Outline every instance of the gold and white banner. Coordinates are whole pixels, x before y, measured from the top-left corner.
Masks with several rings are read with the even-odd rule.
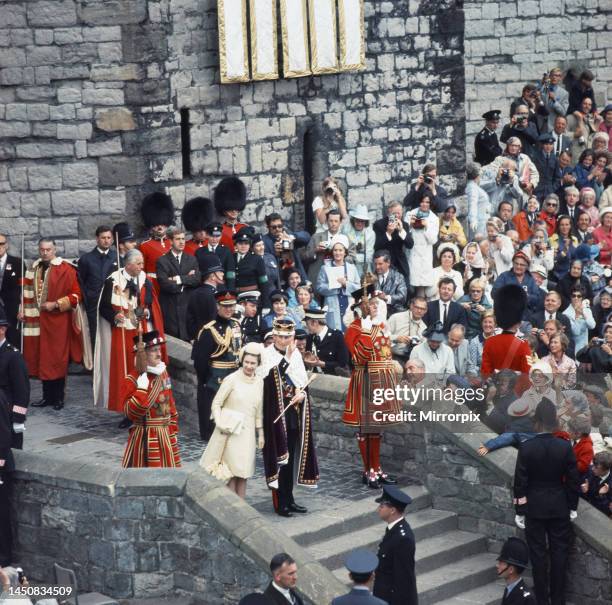
[[[297,77],[311,74],[310,66],[307,33],[308,33],[306,0],[280,0],[283,54],[283,77]]]
[[[317,74],[334,73],[338,71],[338,64],[336,34],[336,13],[335,0],[309,0],[310,41],[311,45],[312,61],[312,73]]]
[[[221,83],[243,82],[249,81],[247,22],[246,0],[218,0],[218,12],[219,44]]]
[[[250,6],[251,56],[252,74],[252,80],[278,79],[277,27],[276,0],[250,0]]]
[[[364,0],[338,0],[339,10],[340,46],[340,65],[342,70],[353,70],[365,68],[365,29]]]

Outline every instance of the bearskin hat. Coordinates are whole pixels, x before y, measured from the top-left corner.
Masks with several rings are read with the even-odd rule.
[[[213,217],[213,209],[211,200],[204,197],[195,197],[186,202],[182,210],[181,216],[184,227],[190,232],[194,232],[204,230],[211,221]]]
[[[158,191],[148,195],[143,198],[140,211],[145,227],[150,228],[156,225],[164,225],[169,226],[174,224],[174,206],[171,198],[168,194]]]
[[[222,179],[215,188],[214,193],[214,203],[218,214],[222,216],[225,211],[232,210],[242,211],[246,204],[246,185],[238,178],[234,176]]]
[[[494,300],[494,311],[497,324],[503,329],[507,329],[516,324],[521,322],[527,303],[527,297],[525,291],[519,286],[515,284],[509,284],[502,287],[495,293]]]

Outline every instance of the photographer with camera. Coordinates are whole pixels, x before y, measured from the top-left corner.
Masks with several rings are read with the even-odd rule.
[[[575,349],[579,351],[587,345],[588,341],[588,331],[596,326],[590,306],[590,302],[586,297],[581,287],[577,286],[570,292],[570,304],[562,313],[569,318],[571,326],[571,334],[575,343]]]
[[[503,222],[497,217],[492,217],[487,222],[486,226],[487,238],[489,245],[488,257],[492,262],[488,263],[493,270],[493,275],[496,276],[510,269],[512,265],[512,258],[514,254],[514,247],[512,241],[503,232]]]
[[[349,210],[349,221],[344,221],[342,225],[341,232],[346,235],[349,241],[349,258],[355,265],[361,280],[366,272],[370,270],[375,248],[376,235],[370,224],[370,218],[367,206],[363,205],[359,205]]]
[[[529,122],[534,125],[538,133],[546,132],[547,128],[548,116],[549,112],[542,98],[542,95],[535,84],[529,83],[523,87],[521,97],[515,99],[511,104],[509,114],[511,118],[515,114],[518,106],[523,105],[528,107],[529,111]]]
[[[545,73],[538,87],[540,93],[543,101],[548,112],[548,131],[552,131],[554,127],[554,120],[557,115],[566,116],[569,104],[569,93],[560,85],[564,74],[560,68],[554,68],[547,74]]]
[[[348,216],[346,204],[345,200],[339,187],[335,180],[330,175],[322,181],[322,193],[313,200],[312,204],[312,208],[316,221],[316,226],[315,233],[323,232],[327,230],[327,216],[330,210],[334,209],[340,211],[341,220],[345,221]]]
[[[603,334],[603,338],[592,338],[587,347],[577,351],[576,359],[582,363],[589,364],[591,373],[600,374],[603,382],[607,389],[604,380],[607,374],[612,373],[612,323],[608,323],[604,325]]]
[[[427,327],[423,319],[427,311],[427,302],[423,297],[417,296],[411,300],[409,310],[399,312],[390,317],[388,322],[388,326],[391,337],[393,358],[403,362],[407,360],[413,347],[423,341],[423,334]]]
[[[597,131],[603,120],[593,109],[593,102],[590,98],[586,97],[581,100],[579,107],[572,113],[567,115],[568,130],[573,133],[572,142],[572,154],[575,162],[585,149],[591,148],[592,142],[592,138]]]
[[[533,159],[535,151],[535,147],[538,140],[538,131],[534,124],[529,122],[529,107],[525,105],[518,105],[515,113],[511,118],[510,123],[504,126],[500,137],[500,141],[506,143],[512,137],[517,137],[521,142],[523,152]]]
[[[423,168],[422,172],[417,178],[416,182],[412,183],[409,192],[403,200],[403,206],[410,210],[415,209],[419,206],[422,196],[429,195],[431,210],[436,213],[443,212],[446,207],[448,196],[447,191],[437,183],[437,170],[434,164],[426,164]]]

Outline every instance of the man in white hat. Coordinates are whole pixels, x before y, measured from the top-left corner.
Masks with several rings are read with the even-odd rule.
[[[344,221],[341,232],[349,238],[349,260],[353,261],[358,271],[360,278],[363,278],[364,273],[371,269],[371,265],[375,249],[375,242],[376,236],[370,224],[370,219],[367,207],[363,204],[355,207],[349,210],[349,221]]]

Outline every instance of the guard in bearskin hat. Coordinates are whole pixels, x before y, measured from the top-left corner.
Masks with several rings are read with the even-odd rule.
[[[505,580],[506,584],[502,601],[502,605],[536,605],[536,601],[534,596],[521,577],[524,570],[528,567],[529,559],[528,546],[522,539],[515,537],[509,537],[503,545],[499,556],[497,560],[496,567],[497,574]]]
[[[192,233],[192,239],[186,242],[184,252],[191,255],[195,255],[196,251],[200,248],[205,246],[207,242],[206,231],[206,227],[211,221],[213,217],[213,205],[210,199],[203,197],[196,197],[187,201],[184,206],[181,213],[181,217],[184,227]]]
[[[140,210],[144,225],[149,232],[150,238],[142,242],[139,247],[144,259],[144,270],[147,276],[153,283],[156,295],[160,294],[156,276],[156,265],[158,258],[167,253],[171,248],[171,242],[166,236],[166,229],[174,223],[174,207],[171,197],[163,192],[153,192],[143,199]]]
[[[246,205],[246,187],[240,179],[234,176],[223,178],[216,187],[214,193],[214,202],[216,211],[223,221],[221,238],[220,243],[234,252],[234,245],[233,236],[243,227],[248,226],[244,223],[238,222],[238,216],[244,209]]]
[[[500,288],[494,295],[494,308],[495,316],[498,326],[502,328],[502,333],[488,338],[484,342],[481,371],[484,377],[490,376],[495,370],[510,369],[520,372],[527,376],[529,372],[528,357],[532,354],[529,345],[524,341],[518,338],[516,334],[520,326],[527,303],[527,297],[523,288],[513,283]]]

